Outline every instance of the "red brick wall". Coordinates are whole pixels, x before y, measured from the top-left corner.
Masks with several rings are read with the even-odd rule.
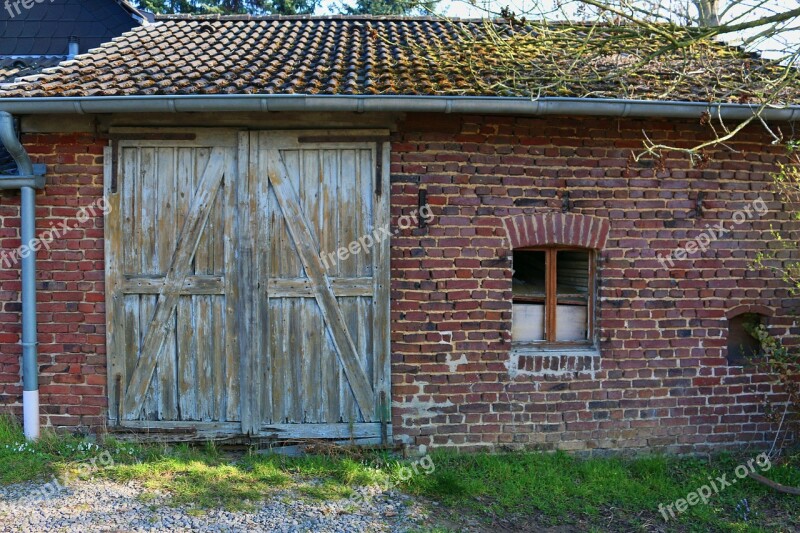
[[[769,174],[780,153],[757,129],[740,137],[739,153],[715,152],[706,169],[690,169],[684,157],[667,158],[665,171],[629,161],[630,150],[640,148],[643,127],[653,139],[701,139],[708,134],[696,124],[647,120],[425,116],[410,115],[393,142],[392,209],[395,216],[417,209],[419,187],[425,187],[436,218],[428,227],[403,230],[392,241],[392,338],[394,431],[399,440],[414,446],[448,445],[466,448],[515,446],[578,449],[652,447],[684,452],[765,440],[771,428],[761,415],[763,395],[772,391],[768,376],[726,365],[726,313],[735,308],[771,311],[770,325],[776,334],[797,333],[788,314],[798,302],[787,299],[784,285],[767,273],[748,271],[749,258],[762,246],[770,224],[787,227],[789,216],[769,192]],[[510,350],[511,298],[509,247],[502,221],[505,216],[562,211],[565,205],[570,213],[607,218],[611,224],[607,242],[599,255],[600,358],[589,364],[579,361],[573,373],[537,375],[535,362],[514,362]],[[98,213],[38,253],[41,392],[45,422],[57,426],[101,428],[106,415],[102,213]],[[37,234],[66,219],[73,224],[80,208],[93,205],[102,196],[102,140],[88,135],[29,135],[24,140],[35,162],[48,163],[48,188],[38,194]],[[19,270],[0,266],[0,408],[19,413]],[[771,209],[767,215],[743,224],[708,251],[680,261],[668,273],[656,260],[708,225],[724,220],[760,195]],[[0,251],[18,247],[19,197],[10,191],[0,196]],[[698,191],[705,192],[702,213],[696,213]]]
[[[693,169],[682,155],[668,155],[661,172],[653,161],[630,162],[631,150],[641,149],[643,128],[653,140],[671,141],[708,139],[708,132],[695,123],[646,120],[431,116],[410,115],[394,140],[392,166],[393,215],[406,214],[418,206],[418,189],[425,188],[436,219],[426,228],[406,231],[392,241],[392,330],[395,435],[413,446],[457,446],[469,449],[489,446],[562,448],[572,450],[652,447],[681,453],[766,440],[772,427],[761,416],[763,395],[772,391],[768,377],[726,363],[726,311],[741,306],[771,311],[770,326],[774,334],[799,333],[788,311],[799,302],[787,300],[785,287],[769,273],[748,271],[749,262],[765,244],[769,226],[788,228],[788,215],[769,191],[769,174],[781,152],[757,128],[739,137],[738,153],[718,152],[704,169]],[[600,361],[573,358],[569,372],[541,372],[542,360],[514,361],[511,352],[511,269],[503,218],[508,216],[562,211],[572,213],[609,219],[608,241],[598,257]],[[730,227],[732,214],[761,196],[769,207],[767,215],[744,222],[706,251],[679,262],[668,271],[656,260],[720,220]],[[706,195],[697,214],[697,193]]]
[[[50,250],[40,250],[37,255],[37,289],[39,336],[40,399],[42,407],[42,423],[84,430],[102,425],[105,418],[106,389],[103,241],[103,215],[101,210],[93,209],[95,214],[80,224],[77,219],[82,207],[89,207],[102,198],[102,155],[105,142],[88,135],[27,135],[23,141],[34,162],[47,164],[47,187],[37,195],[37,236],[48,230],[61,232],[50,245]],[[21,413],[20,349],[20,269],[17,261],[9,269],[0,256],[0,410]],[[19,191],[5,191],[0,197],[0,250],[9,254],[20,245],[19,230]],[[68,222],[70,230],[60,228],[61,222]]]

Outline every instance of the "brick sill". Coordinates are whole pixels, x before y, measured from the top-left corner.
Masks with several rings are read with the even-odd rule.
[[[538,347],[534,345],[512,345],[511,353],[517,355],[535,356],[542,355],[589,356],[600,357],[600,353],[596,346],[545,346],[545,345]]]
[[[524,347],[513,347],[511,351],[511,365],[509,369],[511,375],[576,377],[582,375],[594,376],[600,365],[600,351],[595,347],[566,347],[562,348],[554,347],[544,347],[538,348],[526,346]]]

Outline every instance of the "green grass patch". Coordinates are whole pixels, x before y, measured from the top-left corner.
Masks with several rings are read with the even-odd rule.
[[[444,452],[434,453],[423,462],[397,459],[385,453],[295,457],[250,453],[234,458],[209,445],[138,445],[106,439],[100,445],[78,437],[45,433],[37,443],[27,443],[16,420],[0,415],[0,484],[67,476],[97,476],[120,482],[135,480],[146,488],[140,499],[148,504],[187,505],[199,514],[212,507],[245,511],[267,497],[337,500],[354,497],[356,488],[376,485],[383,489],[396,488],[438,502],[454,516],[495,517],[526,520],[533,517],[541,524],[579,523],[588,530],[598,528],[646,529],[650,526],[665,526],[658,505],[668,505],[724,474],[731,481],[736,467],[755,457],[757,453],[739,455],[721,454],[709,459],[652,456],[630,459],[616,457],[584,459],[562,453],[461,454]],[[692,506],[665,527],[682,531],[790,531],[800,509],[797,497],[779,494],[749,479],[743,479],[712,496],[708,503]],[[800,486],[800,454],[764,473],[768,478],[790,486]],[[114,465],[86,470],[85,465],[103,453]],[[449,523],[442,529],[434,524],[424,531],[448,531]],[[610,514],[618,523],[607,525]]]
[[[150,490],[169,494],[168,505],[194,505],[200,509],[223,508],[230,510],[249,509],[254,503],[283,490],[290,490],[302,496],[318,500],[336,500],[352,497],[355,487],[379,483],[390,476],[370,461],[358,461],[348,458],[334,458],[315,456],[297,458],[251,453],[233,461],[210,446],[199,448],[185,444],[162,450],[160,455],[141,462],[117,465],[103,469],[100,475],[118,481],[140,480]]]
[[[339,500],[352,497],[355,493],[353,489],[339,482],[331,480],[327,480],[320,483],[307,484],[303,484],[297,487],[297,492],[312,499],[324,501],[333,500]]]
[[[67,435],[57,435],[51,432],[45,431],[37,442],[32,443],[25,440],[22,428],[16,419],[10,416],[0,414],[0,485],[67,475],[79,475],[87,470],[78,466],[85,464],[96,467],[101,456],[106,462],[110,460],[118,463],[138,460],[143,454],[143,448],[134,445],[109,440],[101,446],[82,437]]]
[[[489,511],[499,516],[534,514],[562,523],[580,518],[591,519],[613,508],[618,515],[633,517],[643,513],[661,520],[659,504],[668,505],[724,474],[730,479],[735,478],[734,469],[757,454],[738,457],[728,454],[721,454],[710,459],[652,456],[630,459],[616,457],[585,459],[558,452],[546,453],[475,454],[435,453],[432,457],[437,469],[430,476],[414,476],[402,485],[405,490],[442,502],[450,508],[465,509],[478,513]],[[704,531],[717,529],[743,531],[761,531],[753,522],[770,523],[769,513],[796,515],[800,506],[796,497],[780,495],[750,479],[743,479],[713,495],[708,504],[694,505],[669,523],[678,523],[690,530]],[[800,485],[798,463],[772,467],[766,474],[770,479],[796,486]]]

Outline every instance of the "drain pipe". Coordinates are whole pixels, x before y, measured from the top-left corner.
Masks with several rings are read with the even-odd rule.
[[[21,263],[22,339],[23,415],[24,435],[29,440],[39,439],[40,430],[37,346],[36,288],[35,283],[36,270],[34,245],[35,231],[35,188],[44,188],[44,170],[42,165],[33,165],[29,156],[19,141],[16,132],[13,116],[6,112],[0,112],[0,141],[17,164],[18,175],[4,177],[0,177],[0,190],[17,189],[21,191],[20,225],[21,245],[29,247],[26,254],[20,253]]]

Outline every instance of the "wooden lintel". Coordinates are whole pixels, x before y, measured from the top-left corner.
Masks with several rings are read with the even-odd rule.
[[[298,137],[299,144],[316,143],[380,143],[387,142],[391,139],[387,136],[369,135],[311,135],[307,136],[302,136]]]

